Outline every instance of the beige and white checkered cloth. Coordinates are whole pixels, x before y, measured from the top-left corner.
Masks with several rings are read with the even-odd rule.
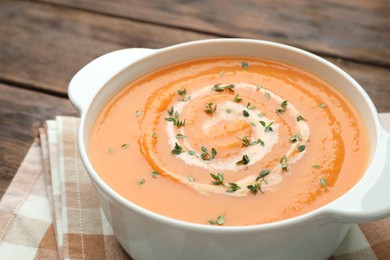
[[[47,130],[41,129],[40,138],[35,140],[20,167],[7,191],[0,202],[0,259],[15,259],[19,260],[28,259],[131,259],[124,251],[116,240],[111,229],[100,208],[96,193],[87,176],[79,157],[76,141],[79,118],[59,116],[54,120],[47,121]],[[390,259],[390,218],[376,222],[362,225],[354,225],[338,250],[331,259],[343,260],[362,259]],[[390,129],[390,113],[380,115],[385,128]]]

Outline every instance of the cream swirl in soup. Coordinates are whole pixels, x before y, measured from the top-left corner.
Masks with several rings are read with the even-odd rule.
[[[146,209],[177,219],[198,223],[217,225],[250,225],[281,220],[297,216],[325,205],[348,191],[363,176],[368,160],[369,146],[366,128],[362,119],[348,99],[325,81],[305,71],[287,64],[266,60],[243,57],[222,57],[196,60],[173,65],[148,74],[131,83],[106,104],[97,118],[91,136],[89,153],[94,167],[103,180],[122,196]]]

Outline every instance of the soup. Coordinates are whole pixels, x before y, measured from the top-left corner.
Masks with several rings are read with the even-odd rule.
[[[280,62],[244,57],[220,57],[194,60],[172,65],[146,75],[131,83],[108,102],[97,117],[91,135],[89,151],[93,167],[104,181],[123,197],[151,211],[173,218],[190,222],[211,225],[250,225],[273,222],[297,216],[321,207],[342,195],[357,183],[365,171],[369,155],[369,139],[364,122],[348,99],[323,80],[301,69]]]

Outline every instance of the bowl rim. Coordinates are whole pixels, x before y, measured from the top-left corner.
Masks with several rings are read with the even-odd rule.
[[[269,230],[275,230],[281,228],[285,229],[297,225],[306,225],[310,222],[320,220],[318,219],[331,220],[335,213],[331,206],[336,202],[351,193],[359,184],[367,173],[372,167],[373,158],[377,157],[379,146],[380,126],[378,113],[372,101],[359,83],[343,70],[334,64],[314,54],[296,47],[271,41],[239,38],[232,38],[226,39],[220,38],[194,41],[177,44],[159,49],[155,49],[155,52],[147,54],[133,63],[118,71],[109,81],[105,83],[102,89],[108,85],[111,81],[129,68],[163,53],[168,52],[175,51],[176,49],[190,47],[194,45],[228,43],[239,43],[260,44],[289,50],[308,57],[317,61],[323,65],[330,68],[342,76],[345,80],[350,82],[359,93],[369,107],[372,118],[375,123],[375,133],[377,137],[377,141],[372,152],[372,158],[367,167],[363,176],[351,189],[334,200],[318,208],[303,214],[290,218],[268,223],[247,225],[227,226],[221,226],[195,223],[173,218],[154,212],[136,204],[123,197],[101,179],[99,175],[94,169],[88,155],[84,139],[85,124],[92,105],[101,91],[97,92],[88,106],[82,113],[78,132],[78,145],[82,161],[91,180],[97,185],[97,189],[105,193],[106,196],[110,197],[110,201],[133,211],[142,216],[157,222],[167,224],[174,227],[199,232],[205,232],[217,234],[249,232],[255,232]],[[349,220],[344,222],[351,223]]]

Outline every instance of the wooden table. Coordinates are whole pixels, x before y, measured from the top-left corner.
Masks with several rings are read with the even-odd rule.
[[[241,37],[270,40],[288,44],[305,49],[317,54],[334,63],[352,75],[365,89],[373,100],[379,112],[390,111],[390,0],[353,0],[349,1],[331,0],[314,1],[310,0],[263,0],[224,1],[220,0],[198,1],[176,1],[138,0],[127,1],[113,0],[62,0],[14,1],[0,0],[0,198],[4,193],[44,120],[52,118],[57,115],[77,115],[67,98],[67,86],[73,75],[84,65],[93,59],[105,53],[118,49],[136,47],[159,48],[178,43],[200,39],[222,37]]]

